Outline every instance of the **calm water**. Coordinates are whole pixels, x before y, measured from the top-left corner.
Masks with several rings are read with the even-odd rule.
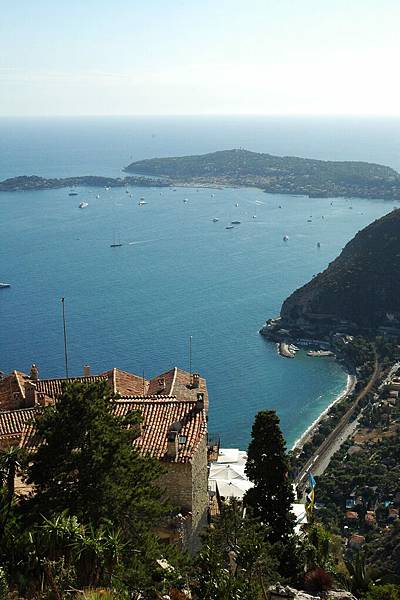
[[[294,361],[278,358],[275,347],[256,333],[266,318],[277,315],[282,302],[289,293],[327,265],[355,232],[393,207],[384,201],[311,199],[269,195],[253,189],[187,190],[132,189],[133,199],[122,190],[83,189],[77,197],[68,197],[68,190],[1,194],[0,280],[12,282],[12,289],[0,291],[0,370],[28,369],[33,361],[39,365],[41,376],[57,376],[63,373],[63,348],[60,297],[66,298],[71,373],[81,374],[84,362],[97,371],[116,366],[150,377],[175,365],[188,369],[188,337],[193,335],[193,366],[207,378],[210,397],[210,430],[221,433],[224,445],[246,447],[254,414],[262,408],[276,408],[289,445],[293,442],[345,385],[345,375],[333,360],[310,359],[300,352]],[[57,175],[90,174],[120,174],[120,168],[131,160],[158,155],[192,153],[243,146],[249,149],[324,158],[350,158],[376,161],[400,168],[397,138],[391,133],[400,131],[399,122],[323,121],[181,119],[77,119],[32,121],[0,120],[0,178],[22,174]],[[110,249],[114,233],[125,243],[121,248]],[[242,224],[231,231],[224,227],[236,218]],[[77,208],[83,199],[90,204],[84,211]],[[137,201],[143,195],[148,204],[139,208]],[[281,239],[285,233],[291,238],[286,245]]]

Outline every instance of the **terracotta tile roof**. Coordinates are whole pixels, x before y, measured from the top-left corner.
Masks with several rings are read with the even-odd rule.
[[[346,519],[350,520],[354,520],[358,519],[358,513],[354,511],[347,511],[345,515]]]
[[[176,462],[185,463],[191,460],[207,430],[205,409],[199,410],[196,402],[178,401],[176,397],[164,396],[158,396],[152,397],[140,397],[121,398],[114,403],[114,415],[122,417],[133,411],[140,412],[143,420],[141,424],[141,435],[134,441],[134,445],[142,454],[149,454],[157,459],[169,462]],[[176,458],[167,457],[168,434],[171,425],[178,422],[180,423],[178,452]],[[21,445],[29,451],[35,450],[41,442],[33,426],[29,424],[23,429]]]
[[[24,425],[22,432],[19,446],[30,452],[35,451],[39,447],[43,441],[43,438],[37,432],[36,428],[30,422]]]
[[[20,436],[23,430],[24,426],[32,421],[38,410],[34,408],[25,408],[21,409],[0,412],[0,437],[7,436],[5,437],[14,436]]]
[[[82,377],[59,378],[51,379],[39,379],[35,382],[38,393],[43,394],[48,397],[56,399],[62,392],[63,384],[71,382],[78,381],[90,383],[103,380],[107,380],[107,375],[94,375],[96,376]]]
[[[173,394],[173,387],[175,375],[177,369],[174,368],[170,370],[155,377],[149,381],[149,385],[147,393],[149,395],[162,394],[167,396]],[[163,380],[164,384],[162,385],[159,383]]]
[[[149,382],[138,376],[121,370],[113,367],[113,369],[100,374],[99,377],[106,377],[110,383],[114,393],[118,393],[122,396],[133,395],[142,395],[148,393]]]
[[[6,409],[12,408],[22,400],[25,396],[24,383],[28,378],[24,373],[15,370],[9,375],[0,380],[0,409]]]
[[[121,399],[115,402],[115,414],[121,416],[131,411],[140,411],[143,418],[140,437],[133,443],[141,452],[150,454],[161,460],[180,462],[189,462],[207,431],[206,417],[208,408],[208,398],[206,384],[204,378],[199,378],[197,387],[193,387],[190,374],[174,368],[146,382],[140,377],[115,368],[95,376],[48,379],[39,379],[35,382],[39,400],[45,397],[56,399],[61,393],[64,383],[72,381],[93,382],[101,380],[108,381],[113,390],[121,395]],[[23,434],[22,445],[28,449],[34,449],[40,442],[29,422],[38,409],[30,408],[11,411],[1,413],[4,424],[0,426],[0,437],[6,434],[6,424],[10,422],[9,429],[19,436]],[[168,440],[171,425],[178,423],[180,427],[177,437],[179,442],[176,457],[167,456]],[[203,393],[203,406],[198,405],[198,393]],[[18,378],[13,374],[13,382],[16,383]],[[29,379],[26,375],[21,374],[21,378]],[[160,387],[160,380],[164,381]]]
[[[206,383],[205,379],[200,377],[199,380],[199,384],[196,388],[192,386],[192,378],[191,374],[176,367],[166,372],[161,374],[150,380],[147,394],[150,395],[160,394],[165,395],[175,396],[181,400],[195,401],[197,398],[197,393],[203,393],[204,395],[205,408],[208,409],[208,397]],[[160,380],[164,380],[165,386],[160,385]]]
[[[207,431],[206,416],[206,411],[199,409],[196,401],[182,401],[176,397],[157,396],[153,397],[133,398],[126,398],[119,400],[115,403],[115,414],[122,417],[132,411],[139,411],[143,417],[141,436],[135,440],[134,444],[143,454],[151,454],[153,457],[171,462],[186,462],[190,461]],[[167,456],[168,435],[170,428],[173,423],[180,423],[178,452],[175,460]]]

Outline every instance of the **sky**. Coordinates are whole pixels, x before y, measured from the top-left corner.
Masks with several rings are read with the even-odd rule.
[[[391,116],[400,114],[400,96],[399,57],[400,4],[398,0],[59,0],[0,0],[0,116],[249,114],[314,115],[374,115]]]

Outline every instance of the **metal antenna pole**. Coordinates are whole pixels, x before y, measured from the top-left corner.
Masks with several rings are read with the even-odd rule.
[[[190,377],[192,374],[192,336],[190,336],[189,339],[189,369]]]
[[[68,363],[67,342],[66,326],[65,311],[65,307],[64,303],[65,299],[64,297],[61,298],[62,308],[63,329],[64,341],[64,349],[65,369],[65,373],[67,379],[68,377]]]

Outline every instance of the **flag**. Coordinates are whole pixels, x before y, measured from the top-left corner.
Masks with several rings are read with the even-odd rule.
[[[314,489],[310,489],[312,490],[310,492],[306,494],[306,497],[305,508],[307,512],[311,513],[314,507],[315,501],[315,494]]]
[[[316,482],[311,472],[308,472],[308,480],[310,485],[313,491],[316,486]]]

